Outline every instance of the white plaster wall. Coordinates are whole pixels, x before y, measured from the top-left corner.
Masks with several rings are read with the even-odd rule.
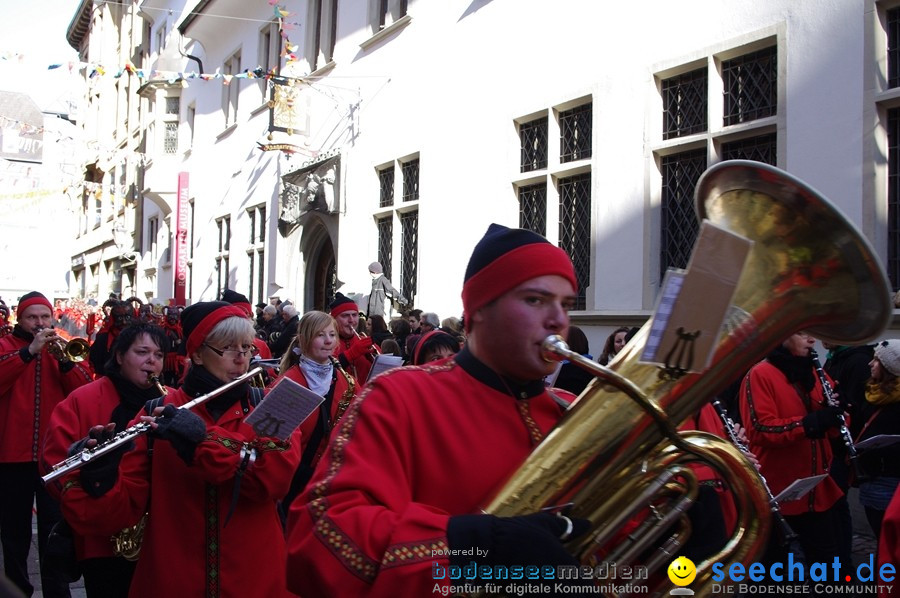
[[[587,313],[574,316],[585,323],[595,354],[619,317],[626,325],[649,314],[655,303],[658,274],[658,172],[653,152],[660,146],[661,109],[653,74],[722,53],[767,36],[777,36],[779,47],[779,165],[828,195],[856,224],[862,223],[864,174],[864,50],[865,0],[699,0],[620,3],[573,0],[450,0],[439,2],[411,1],[409,24],[371,46],[359,47],[371,36],[362,2],[341,2],[335,66],[305,92],[312,112],[307,146],[314,151],[341,150],[342,196],[337,262],[343,293],[369,292],[368,264],[377,256],[378,166],[417,154],[420,160],[418,307],[445,317],[462,312],[459,297],[468,255],[491,221],[516,226],[519,208],[512,182],[523,177],[518,171],[519,149],[514,120],[587,96],[593,101],[593,266]],[[297,300],[304,296],[303,261],[295,239],[283,239],[276,232],[278,177],[294,168],[282,158],[255,149],[266,132],[267,112],[248,113],[259,105],[257,82],[241,82],[240,124],[225,136],[221,109],[222,82],[191,81],[182,94],[182,108],[196,101],[195,145],[186,161],[195,202],[194,300],[214,298],[215,217],[232,214],[232,279],[234,288],[246,293],[245,207],[268,201],[268,292]],[[255,67],[259,23],[222,20],[216,36],[203,40],[204,70],[211,72],[240,47],[245,68]],[[304,25],[289,35],[306,50],[307,2],[285,3]],[[399,223],[395,221],[393,283],[400,283]],[[721,122],[709,121],[712,132],[724,133]],[[556,239],[553,213],[547,236]],[[263,4],[258,18],[270,15]]]

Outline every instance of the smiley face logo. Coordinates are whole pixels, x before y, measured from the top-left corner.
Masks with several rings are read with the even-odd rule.
[[[696,568],[693,562],[688,558],[681,556],[672,561],[667,570],[669,579],[677,586],[686,586],[693,582],[696,576]]]

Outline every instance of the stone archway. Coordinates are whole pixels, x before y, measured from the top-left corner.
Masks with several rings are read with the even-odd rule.
[[[330,239],[326,236],[321,243],[320,250],[313,265],[312,274],[313,287],[312,291],[313,303],[313,309],[328,312],[328,306],[334,297],[337,280],[336,273],[336,260]]]
[[[304,287],[303,298],[304,310],[316,309],[326,311],[335,294],[335,289],[340,286],[336,276],[336,258],[334,236],[335,238],[337,224],[333,216],[313,213],[304,218],[303,231],[299,245],[300,251],[304,258]]]

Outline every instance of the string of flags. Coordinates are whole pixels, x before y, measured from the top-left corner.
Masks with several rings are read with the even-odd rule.
[[[299,79],[285,77],[278,75],[278,65],[267,71],[260,66],[253,69],[245,69],[242,73],[227,74],[221,73],[219,67],[212,73],[206,73],[152,70],[148,71],[136,67],[129,59],[125,64],[114,67],[91,62],[71,61],[53,63],[47,66],[47,70],[64,69],[70,73],[83,71],[89,80],[109,75],[116,79],[126,76],[134,76],[141,80],[164,79],[171,83],[180,81],[183,87],[188,87],[188,80],[219,81],[228,86],[235,79],[256,79],[275,80],[280,83]],[[296,52],[300,46],[291,42],[288,32],[298,27],[299,23],[285,20],[294,14],[290,12],[276,0],[268,0],[268,4],[273,7],[273,14],[276,20],[282,41],[281,57],[284,59],[286,67],[299,61]],[[22,53],[0,53],[0,60],[24,62],[25,57]]]

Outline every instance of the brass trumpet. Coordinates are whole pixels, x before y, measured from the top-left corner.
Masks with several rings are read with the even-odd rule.
[[[88,356],[90,348],[90,344],[86,339],[80,338],[74,338],[68,341],[58,337],[49,340],[47,344],[47,349],[50,355],[60,362],[72,361],[76,363],[84,361]]]

